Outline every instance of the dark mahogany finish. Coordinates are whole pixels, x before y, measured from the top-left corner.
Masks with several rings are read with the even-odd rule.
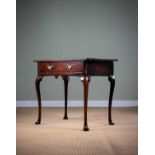
[[[38,120],[34,123],[36,124],[40,124],[41,122],[41,98],[40,87],[40,83],[42,79],[41,75],[40,77],[39,75],[36,79],[35,83],[36,87],[36,90],[38,102]]]
[[[38,71],[40,75],[44,75],[48,76],[53,75],[77,75],[82,74],[83,70],[83,66],[82,62],[78,61],[45,61],[43,62],[38,62]]]
[[[111,113],[112,101],[113,95],[115,84],[115,77],[112,75],[111,74],[108,78],[108,79],[110,82],[110,89],[109,100],[108,113],[108,117],[109,125],[114,125],[113,121],[112,123]]]
[[[64,92],[65,104],[64,115],[63,119],[68,119],[67,112],[67,107],[68,93],[68,85],[69,77],[67,76],[62,76],[62,77],[64,81]]]
[[[90,80],[90,78],[86,75],[82,77],[81,80],[83,82],[84,94],[84,125],[83,129],[84,131],[88,131],[89,130],[87,122],[87,115],[88,101],[88,88]]]
[[[38,67],[38,74],[36,80],[36,90],[38,102],[38,121],[37,119],[36,124],[41,124],[41,100],[40,87],[40,83],[43,77],[46,76],[55,76],[56,79],[58,76],[62,76],[62,78],[64,81],[64,96],[65,102],[64,115],[63,119],[68,119],[67,112],[67,108],[68,90],[68,86],[69,76],[77,76],[81,77],[81,81],[83,82],[84,94],[84,125],[83,129],[84,131],[88,131],[89,130],[87,122],[87,118],[88,98],[88,89],[90,80],[90,76],[108,76],[108,80],[110,81],[110,92],[109,96],[108,115],[108,120],[110,125],[115,125],[112,121],[111,112],[112,105],[112,101],[115,84],[115,78],[113,74],[114,70],[114,61],[119,61],[116,59],[102,59],[86,58],[88,59],[72,60],[35,60],[36,63],[37,61]]]

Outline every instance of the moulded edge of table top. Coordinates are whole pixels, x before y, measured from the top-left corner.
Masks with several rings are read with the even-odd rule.
[[[100,61],[98,62],[103,61],[118,61],[118,59],[105,59],[91,58],[88,58],[84,59],[70,59],[66,60],[68,59],[64,60],[41,60],[43,59],[39,60],[34,60],[34,62],[59,62],[72,61],[90,61],[91,62],[96,61]]]

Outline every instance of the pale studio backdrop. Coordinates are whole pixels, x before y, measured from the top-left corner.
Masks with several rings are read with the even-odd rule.
[[[24,100],[36,100],[36,96],[34,84],[37,73],[37,65],[32,61],[35,59],[68,59],[92,57],[95,58],[117,58],[119,61],[115,63],[115,68],[116,84],[114,96],[114,100],[138,100],[138,87],[137,71],[138,67],[138,22],[138,4],[137,0],[17,0],[17,101]],[[58,79],[52,78],[43,78],[41,85],[42,100],[63,100],[63,82],[61,78]],[[106,77],[93,77],[90,82],[89,97],[90,100],[107,100],[109,92],[109,83]],[[83,100],[83,85],[78,77],[71,77],[69,84],[69,100]]]

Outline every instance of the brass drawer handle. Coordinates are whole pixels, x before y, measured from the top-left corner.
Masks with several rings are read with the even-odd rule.
[[[67,69],[70,69],[68,70],[72,69],[73,65],[74,64],[68,64],[66,65]]]
[[[48,70],[50,70],[55,66],[53,65],[48,65],[46,66]]]

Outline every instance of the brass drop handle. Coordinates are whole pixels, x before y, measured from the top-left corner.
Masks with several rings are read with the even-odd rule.
[[[48,65],[46,66],[48,70],[50,70],[55,66],[53,65]]]
[[[66,65],[67,69],[70,69],[68,70],[72,69],[73,65],[74,64],[68,64]]]

